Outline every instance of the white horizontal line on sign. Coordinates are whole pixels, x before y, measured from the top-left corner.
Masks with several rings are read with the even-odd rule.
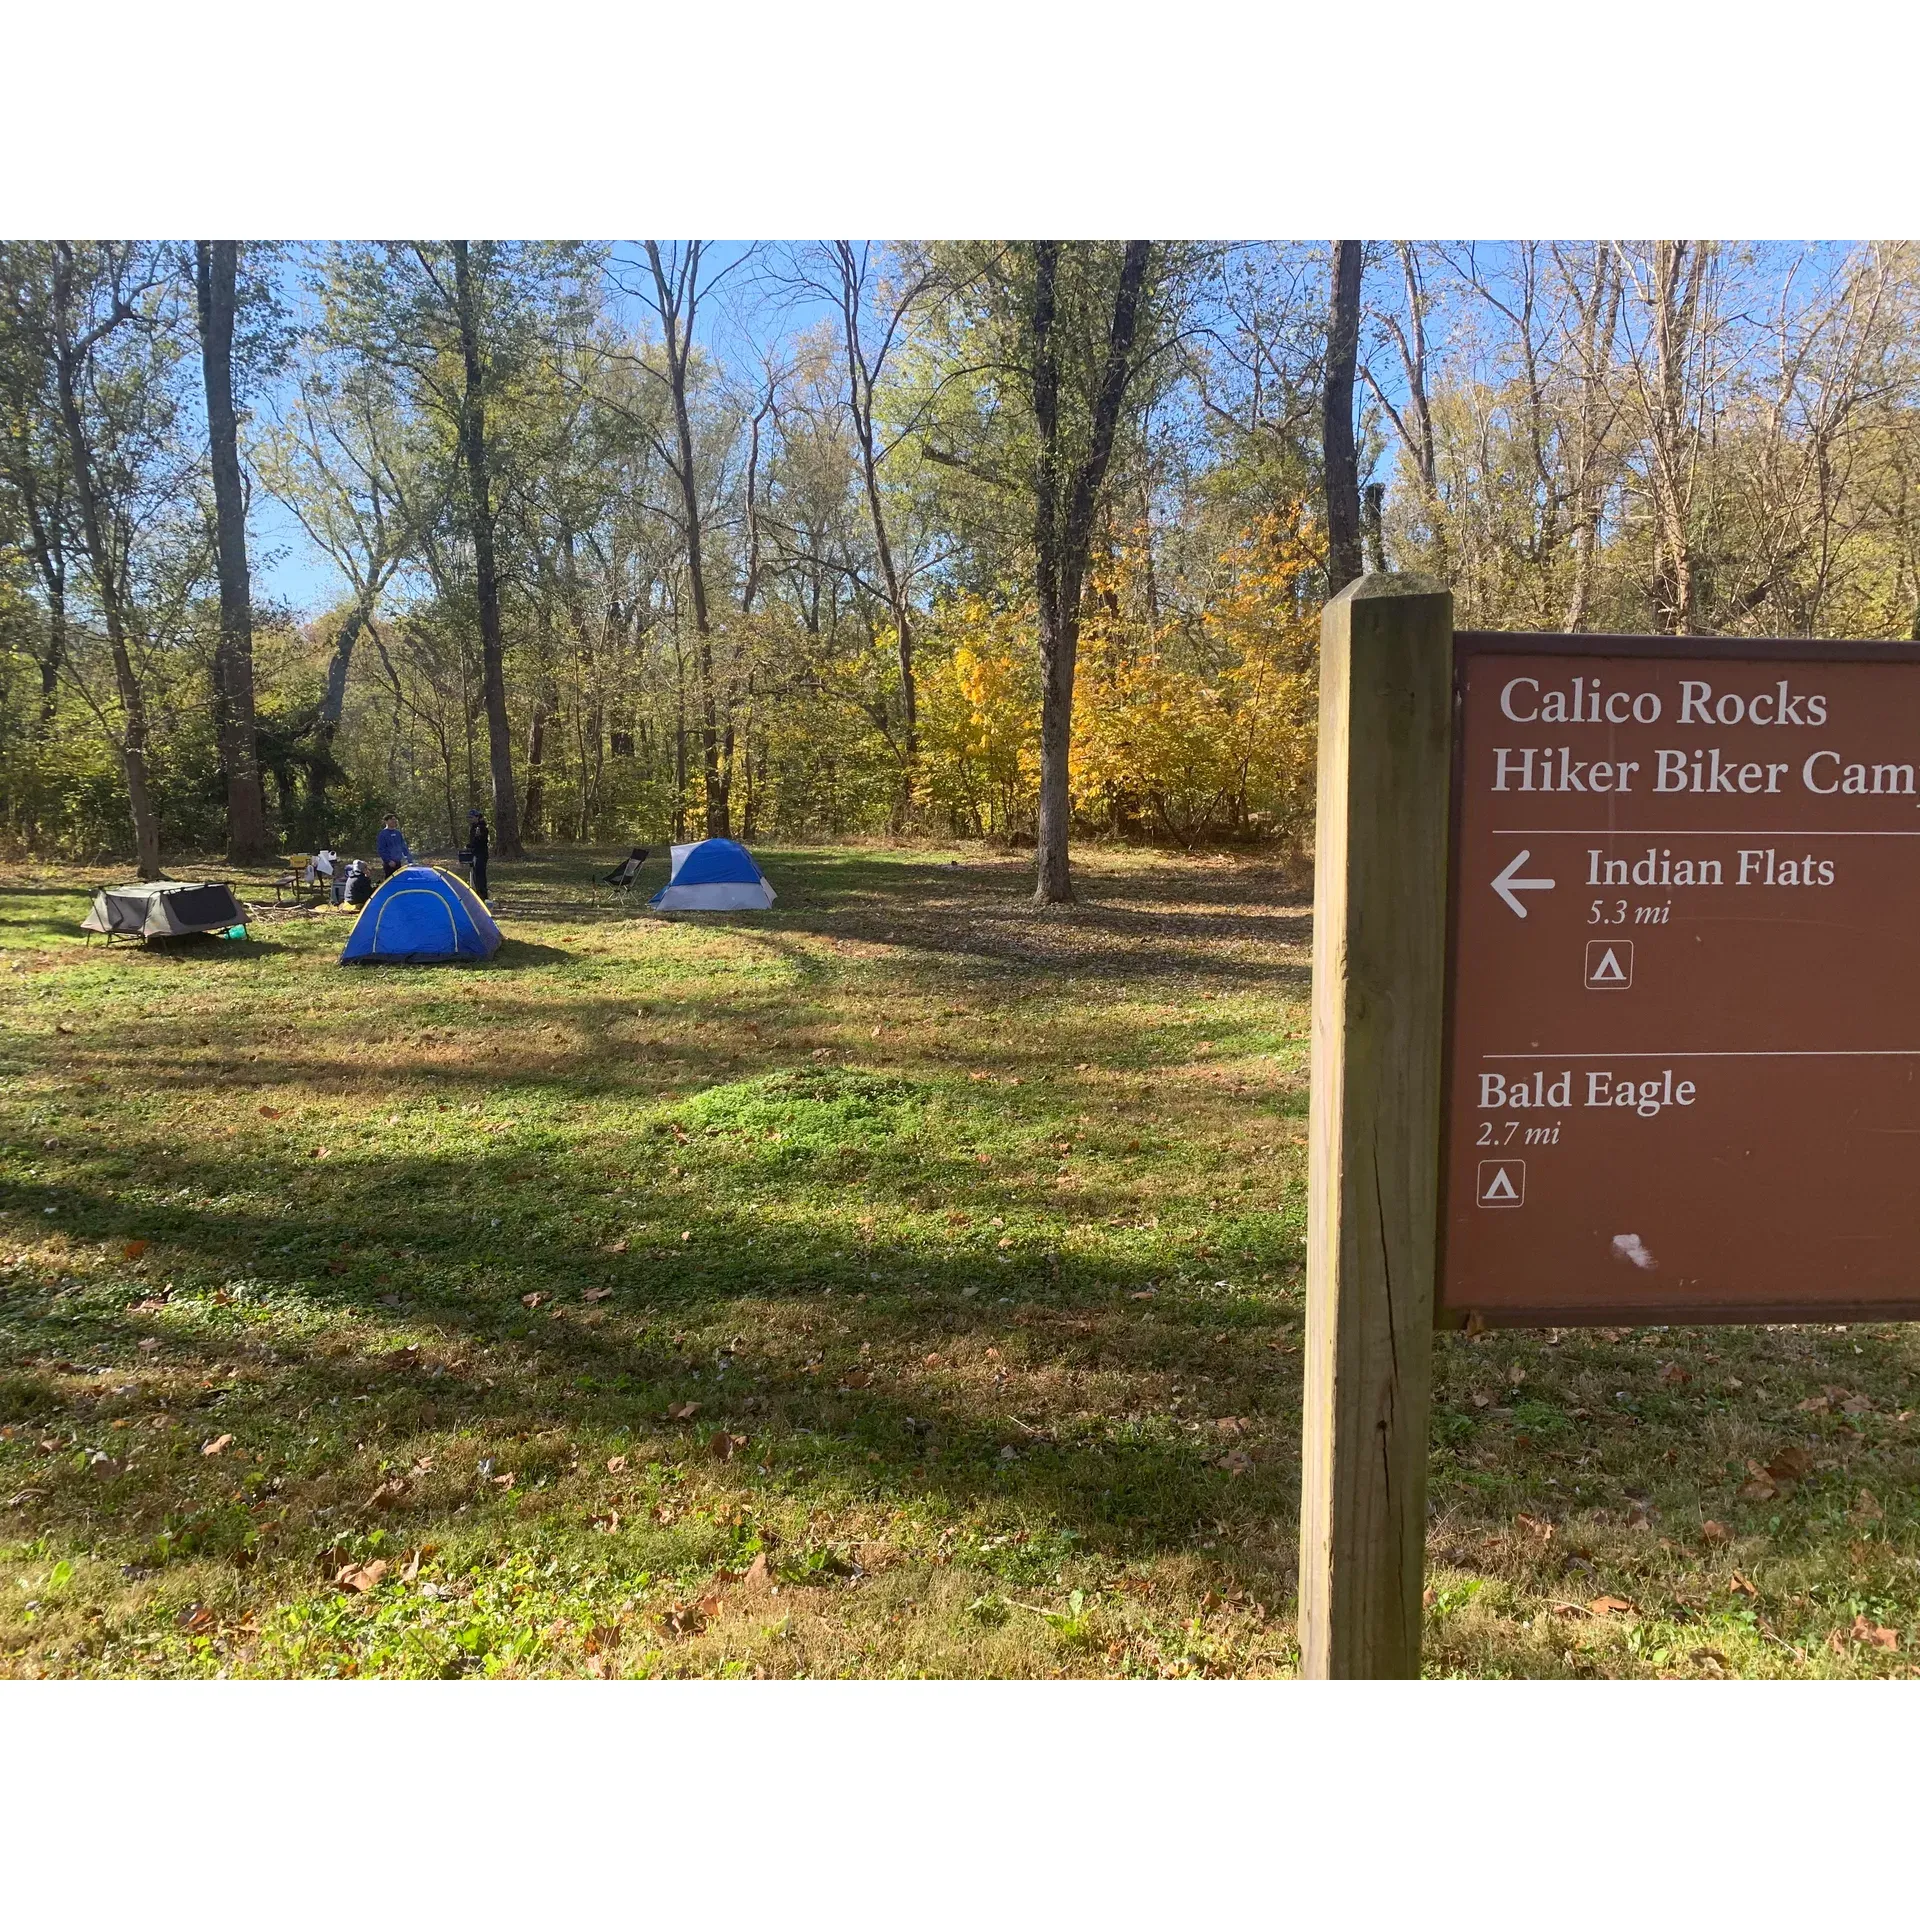
[[[1600,837],[1656,838],[1693,837],[1814,837],[1818,838],[1873,837],[1920,838],[1920,830],[1867,830],[1756,828],[1679,829],[1642,826],[1625,828],[1596,826],[1558,829],[1534,828],[1492,829],[1494,837],[1543,837],[1554,835],[1591,838]]]
[[[1920,1058],[1920,1049],[1793,1050],[1783,1049],[1751,1049],[1704,1051],[1666,1050],[1632,1052],[1606,1051],[1487,1053],[1480,1056],[1483,1060],[1520,1061],[1607,1059],[1675,1060],[1713,1058],[1844,1058],[1875,1057]]]

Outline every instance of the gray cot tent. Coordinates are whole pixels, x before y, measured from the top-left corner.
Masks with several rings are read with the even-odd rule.
[[[249,915],[227,884],[158,881],[130,883],[101,889],[95,894],[90,912],[82,923],[84,931],[105,933],[110,942],[116,938],[147,939],[201,933],[216,933],[245,923]]]

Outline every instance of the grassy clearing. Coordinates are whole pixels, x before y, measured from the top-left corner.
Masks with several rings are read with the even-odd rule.
[[[341,970],[342,916],[276,913],[247,940],[167,953],[85,951],[73,934],[92,875],[10,868],[0,884],[0,1674],[1284,1674],[1293,1668],[1308,913],[1296,879],[1265,863],[1089,853],[1083,908],[1048,914],[1024,903],[1024,864],[971,851],[790,851],[766,861],[782,902],[771,916],[671,922],[592,897],[587,856],[525,862],[499,877],[509,943],[486,969]],[[1487,1674],[1856,1674],[1911,1669],[1918,1422],[1907,1419],[1912,1335],[1904,1327],[1448,1337],[1437,1365],[1429,1649],[1433,1672]]]

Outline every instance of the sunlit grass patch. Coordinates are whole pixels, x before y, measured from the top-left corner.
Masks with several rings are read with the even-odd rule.
[[[1297,884],[1267,862],[1089,852],[1080,909],[1036,913],[1021,862],[971,851],[807,849],[767,854],[776,913],[668,923],[591,895],[584,856],[501,869],[508,943],[493,967],[388,972],[339,968],[344,916],[270,913],[226,956],[87,950],[73,937],[91,875],[0,873],[0,1672],[15,1674],[1096,1674],[1193,1677],[1291,1672],[1298,1487],[1308,914]],[[1869,1675],[1915,1668],[1920,1489],[1908,1330],[1828,1328],[1446,1335],[1436,1346],[1427,1648],[1434,1675]]]

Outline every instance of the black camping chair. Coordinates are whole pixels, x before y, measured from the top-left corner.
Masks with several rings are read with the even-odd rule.
[[[601,877],[600,883],[615,888],[631,888],[652,849],[645,847],[634,847],[626,858],[613,872]]]

